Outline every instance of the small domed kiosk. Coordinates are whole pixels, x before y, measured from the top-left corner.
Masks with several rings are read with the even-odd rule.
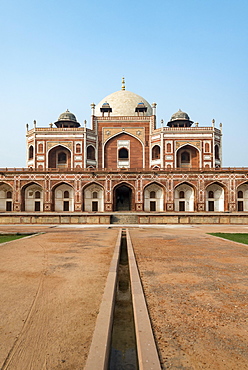
[[[193,123],[193,121],[191,121],[188,114],[184,112],[179,109],[178,112],[174,113],[171,118],[171,119],[167,124],[167,126],[172,127],[191,127],[191,126]]]
[[[76,128],[80,126],[80,124],[81,123],[77,122],[76,116],[67,109],[66,112],[63,113],[59,115],[58,121],[57,121],[54,123],[56,127],[61,128]]]

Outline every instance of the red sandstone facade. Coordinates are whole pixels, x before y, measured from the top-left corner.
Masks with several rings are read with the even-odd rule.
[[[141,97],[123,89],[106,97],[96,106],[92,103],[92,128],[81,127],[73,114],[68,111],[60,115],[58,121],[46,128],[37,127],[35,122],[32,129],[27,128],[27,168],[18,170],[2,169],[0,173],[0,212],[110,212],[115,211],[178,212],[223,212],[248,211],[248,178],[247,171],[240,169],[222,169],[222,128],[216,128],[213,122],[211,127],[202,127],[197,123],[193,123],[185,112],[178,111],[164,127],[163,121],[160,128],[156,128],[156,103],[151,105]]]

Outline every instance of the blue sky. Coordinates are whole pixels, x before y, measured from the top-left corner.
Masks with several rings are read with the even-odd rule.
[[[209,126],[215,117],[217,128],[223,122],[223,165],[227,167],[248,167],[247,125],[248,79],[248,0],[207,0],[119,1],[33,0],[2,0],[0,7],[0,34],[1,48],[0,69],[1,77],[0,100],[1,104],[0,167],[25,167],[25,127],[27,122],[32,127],[33,119],[37,120],[37,126],[44,127],[57,120],[58,116],[67,109],[75,114],[79,122],[90,121],[90,103],[97,103],[110,93],[121,89],[121,77],[126,76],[126,89],[142,96],[151,103],[156,101],[158,123],[162,118],[166,123],[179,108],[188,113],[193,121],[197,121],[202,126]]]

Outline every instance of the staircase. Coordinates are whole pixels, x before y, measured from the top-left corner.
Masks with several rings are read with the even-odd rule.
[[[138,224],[138,216],[133,214],[129,214],[125,213],[126,214],[115,214],[111,215],[110,223],[113,224]]]

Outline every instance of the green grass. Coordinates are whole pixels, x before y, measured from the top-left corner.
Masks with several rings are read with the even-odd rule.
[[[211,235],[227,239],[233,241],[245,244],[248,244],[248,233],[208,233]]]
[[[0,243],[4,243],[10,241],[22,238],[29,235],[25,234],[26,235],[20,235],[14,234],[16,235],[0,235]]]

